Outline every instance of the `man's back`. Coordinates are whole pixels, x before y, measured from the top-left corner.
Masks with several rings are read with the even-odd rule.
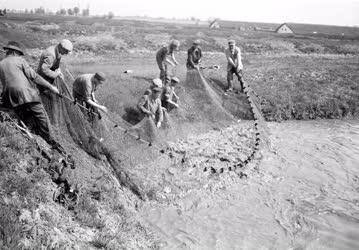
[[[8,56],[0,62],[0,80],[3,86],[3,90],[2,94],[3,98],[5,104],[9,106],[15,107],[22,104],[32,102],[39,102],[40,100],[37,91],[31,83],[28,78],[29,77],[35,79],[35,73],[23,58],[18,56]]]
[[[75,80],[73,84],[73,92],[74,98],[79,99],[83,101],[85,101],[91,98],[92,88],[91,78],[93,77],[93,74],[85,74],[78,76]]]

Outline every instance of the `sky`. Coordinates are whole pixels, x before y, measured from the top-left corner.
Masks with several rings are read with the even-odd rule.
[[[254,22],[268,22],[281,23],[285,22],[308,23],[353,26],[359,26],[359,0],[245,0],[149,0],[0,0],[0,8],[17,9],[33,9],[41,6],[45,8],[55,11],[61,8],[68,8],[78,6],[82,9],[90,6],[90,15],[99,15],[106,14],[111,11],[117,16],[143,16],[173,18],[186,18],[195,17],[204,20],[211,18],[219,18],[225,20],[245,21]]]

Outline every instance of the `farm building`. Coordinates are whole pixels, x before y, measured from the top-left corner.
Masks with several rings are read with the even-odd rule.
[[[280,25],[275,31],[277,33],[294,33],[294,31],[287,25],[289,24],[284,23]]]
[[[218,19],[214,19],[216,20],[211,21],[209,25],[210,30],[211,29],[220,28],[220,26],[218,22]]]

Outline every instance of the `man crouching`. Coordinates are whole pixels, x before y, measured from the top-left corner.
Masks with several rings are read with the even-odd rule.
[[[156,87],[154,87],[148,95],[143,95],[138,104],[138,107],[143,114],[151,119],[155,122],[157,128],[160,128],[163,120],[163,113],[161,103],[160,96],[162,92],[162,88]]]

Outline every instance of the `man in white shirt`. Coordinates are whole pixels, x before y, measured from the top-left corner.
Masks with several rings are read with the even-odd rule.
[[[225,51],[225,53],[227,60],[228,64],[227,65],[227,78],[228,86],[226,90],[226,92],[233,91],[233,74],[235,74],[238,78],[239,83],[240,81],[241,87],[241,92],[243,92],[243,79],[242,72],[243,66],[241,60],[241,52],[239,47],[235,46],[235,41],[233,40],[229,40],[228,43],[228,47]]]

